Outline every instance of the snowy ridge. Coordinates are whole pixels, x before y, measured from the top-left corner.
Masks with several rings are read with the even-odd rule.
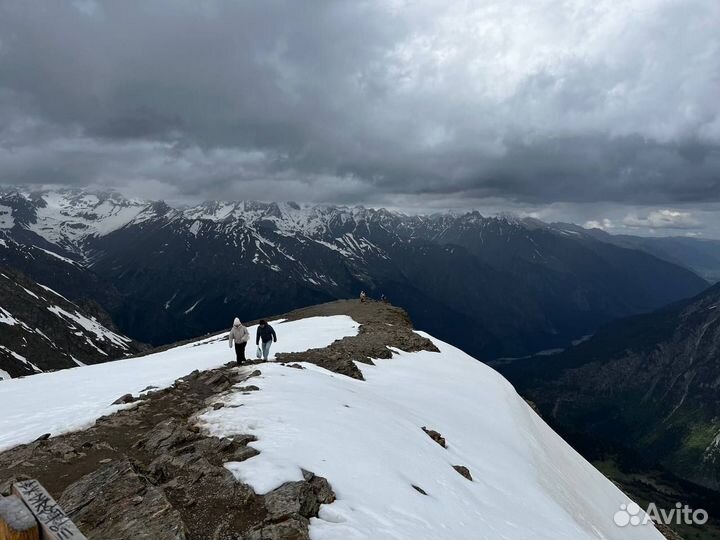
[[[621,529],[612,521],[621,504],[630,503],[626,496],[556,435],[527,405],[500,375],[452,346],[433,339],[441,352],[399,353],[389,360],[375,360],[376,366],[358,364],[366,380],[360,381],[329,372],[309,363],[303,371],[276,365],[264,366],[262,376],[253,380],[262,390],[250,394],[239,392],[223,399],[227,407],[205,413],[200,420],[207,432],[218,437],[253,434],[258,440],[252,444],[261,454],[242,462],[225,464],[234,475],[263,495],[286,482],[301,480],[303,468],[327,478],[337,495],[337,502],[322,507],[318,518],[311,520],[312,539],[465,539],[469,540],[524,539],[572,540],[618,538],[645,540],[663,538],[652,526]],[[422,425],[440,431],[449,443],[445,450],[421,431]],[[474,479],[470,482],[453,469],[454,464],[468,467]]]
[[[259,454],[242,462],[225,464],[230,471],[262,495],[288,481],[302,481],[302,468],[328,479],[337,501],[323,506],[310,523],[310,536],[317,540],[335,539],[534,540],[659,540],[663,537],[651,526],[618,528],[612,517],[629,499],[573,450],[536,415],[500,375],[454,347],[432,338],[440,352],[404,353],[396,350],[392,359],[375,361],[375,366],[358,364],[366,380],[357,380],[305,363],[302,370],[271,362],[260,366],[262,374],[252,380],[260,389],[254,392],[236,391],[218,396],[228,407],[200,412],[197,418],[205,432],[221,437],[252,433]],[[152,355],[6,381],[0,387],[0,450],[31,441],[43,433],[57,434],[89,426],[95,419],[126,406],[110,405],[115,398],[126,393],[137,395],[149,386],[166,387],[191,370],[220,367],[232,354],[222,334]],[[316,349],[358,332],[358,324],[346,315],[273,322],[280,339],[274,352]],[[423,426],[440,431],[447,441],[445,449],[423,433]],[[30,391],[50,397],[40,403],[19,399]],[[453,465],[467,466],[473,478],[469,480],[453,469]]]
[[[142,357],[80,367],[18,379],[3,381],[0,388],[0,451],[32,441],[44,433],[59,434],[81,429],[91,424],[98,418],[118,410],[122,406],[110,405],[117,398],[128,393],[138,395],[148,386],[169,387],[176,379],[196,370],[216,369],[235,357],[228,347],[226,332],[218,335],[165,351]],[[272,352],[300,352],[317,346],[325,347],[337,339],[357,334],[358,324],[346,316],[329,317],[304,319],[299,321],[271,322],[282,336]],[[45,395],[46,399],[29,401],[22,398],[30,394]],[[257,327],[249,327],[253,336]]]

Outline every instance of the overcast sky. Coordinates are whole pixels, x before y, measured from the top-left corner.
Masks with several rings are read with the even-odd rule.
[[[416,210],[477,208],[488,213],[504,211],[603,227],[612,232],[720,236],[720,4],[717,0],[254,0],[0,0],[0,183],[18,185],[47,184],[112,187],[132,196],[175,200],[248,199],[359,204]]]

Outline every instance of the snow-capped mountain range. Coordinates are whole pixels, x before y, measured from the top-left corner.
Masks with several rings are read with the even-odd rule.
[[[165,203],[128,199],[117,194],[66,190],[48,191],[6,190],[0,198],[0,259],[74,299],[91,298],[106,308],[122,331],[138,340],[159,345],[225,327],[234,315],[249,318],[333,299],[356,296],[362,288],[375,297],[385,293],[395,304],[406,306],[420,328],[428,329],[482,357],[519,356],[561,345],[593,331],[598,325],[618,317],[647,310],[699,292],[707,283],[690,271],[637,250],[617,247],[571,226],[545,224],[536,220],[481,216],[478,212],[456,215],[410,216],[382,209],[298,205],[294,203],[208,202],[192,207],[172,207]],[[48,275],[47,266],[58,267]]]

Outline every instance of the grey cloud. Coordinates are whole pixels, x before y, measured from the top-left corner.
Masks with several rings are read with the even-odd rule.
[[[582,205],[605,202],[657,208],[720,201],[720,105],[716,95],[720,64],[720,5],[714,0],[647,2],[642,13],[614,0],[582,1],[573,9],[555,2],[487,0],[483,2],[323,1],[148,0],[60,2],[0,0],[0,182],[95,184],[136,189],[143,183],[158,194],[190,198],[291,198],[329,202],[386,202],[453,199],[471,201],[500,200],[512,207],[532,208],[555,203]]]

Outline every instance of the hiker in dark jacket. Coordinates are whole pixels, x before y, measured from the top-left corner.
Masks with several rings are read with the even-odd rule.
[[[256,345],[260,345],[261,342],[263,360],[267,361],[269,356],[270,348],[272,343],[277,341],[277,337],[274,330],[265,320],[261,320],[258,327],[256,335]]]
[[[241,322],[238,317],[234,319],[233,327],[228,336],[229,346],[230,348],[235,347],[237,365],[240,366],[246,361],[245,350],[247,343],[250,339],[250,335],[246,327]]]

